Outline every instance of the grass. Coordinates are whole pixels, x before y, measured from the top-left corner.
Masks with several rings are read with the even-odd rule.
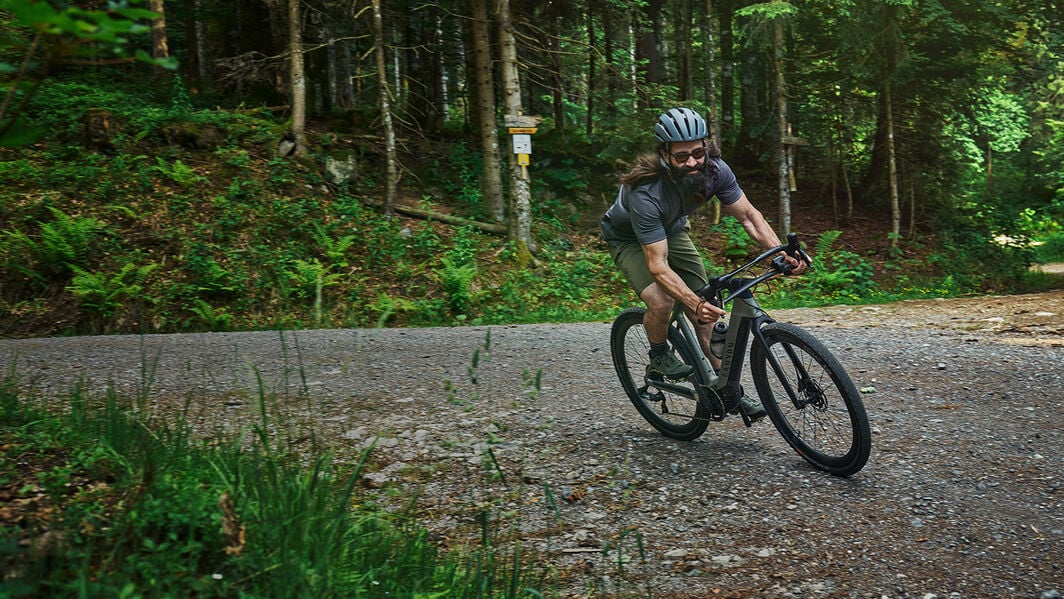
[[[206,439],[192,434],[187,407],[175,422],[151,417],[144,408],[146,394],[127,399],[109,391],[97,398],[81,385],[72,390],[55,411],[25,397],[13,367],[0,382],[0,490],[5,496],[0,537],[0,597],[111,596],[384,597],[540,597],[541,573],[515,543],[499,543],[486,527],[480,544],[446,552],[437,548],[412,511],[394,513],[378,508],[357,483],[373,448],[366,450],[354,465],[344,465],[321,447],[301,456],[287,450],[289,439],[279,432],[265,392],[259,394],[260,421],[241,435]]]

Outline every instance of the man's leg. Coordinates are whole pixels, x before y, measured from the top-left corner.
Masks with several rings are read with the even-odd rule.
[[[655,283],[648,286],[640,295],[641,299],[647,304],[647,312],[644,316],[644,325],[648,339],[652,343],[661,343],[666,341],[667,335],[667,329],[675,304],[673,299]],[[692,311],[685,307],[684,310],[689,320],[693,323],[697,338],[703,352],[709,359],[714,368],[718,369],[720,365],[720,360],[712,355],[710,348],[712,325],[708,323],[704,325],[699,324]]]
[[[656,283],[652,283],[640,293],[640,297],[647,306],[647,311],[644,317],[644,326],[649,341],[654,344],[666,342],[667,338],[667,328],[670,321],[675,301]]]
[[[678,359],[667,341],[668,327],[671,317],[674,304],[674,300],[657,283],[651,283],[640,292],[640,298],[647,304],[647,311],[644,315],[644,327],[650,345],[650,368],[659,372],[669,378],[678,380],[687,377],[694,371],[694,367]]]
[[[688,318],[692,323],[700,346],[703,352],[709,360],[714,370],[719,370],[721,364],[721,360],[712,354],[710,348],[713,323],[700,324],[694,316],[693,312],[685,308]]]

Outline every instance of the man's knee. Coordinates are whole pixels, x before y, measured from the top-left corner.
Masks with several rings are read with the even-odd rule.
[[[648,310],[656,312],[671,311],[674,305],[674,299],[666,293],[655,284],[652,284],[640,294],[642,300],[646,303]]]

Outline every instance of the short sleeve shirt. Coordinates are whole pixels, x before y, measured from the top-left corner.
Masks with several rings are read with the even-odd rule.
[[[703,193],[683,198],[674,182],[665,174],[630,188],[622,184],[615,202],[607,211],[601,223],[604,239],[613,246],[635,242],[645,245],[661,241],[685,228],[689,216],[715,195],[723,205],[733,204],[744,195],[734,173],[724,161],[718,158],[711,158],[705,162],[706,185]]]

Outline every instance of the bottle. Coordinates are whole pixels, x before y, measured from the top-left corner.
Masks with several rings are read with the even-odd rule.
[[[724,348],[726,334],[728,327],[727,323],[721,321],[715,323],[712,331],[710,343],[710,350],[712,355],[718,359],[722,357]]]

